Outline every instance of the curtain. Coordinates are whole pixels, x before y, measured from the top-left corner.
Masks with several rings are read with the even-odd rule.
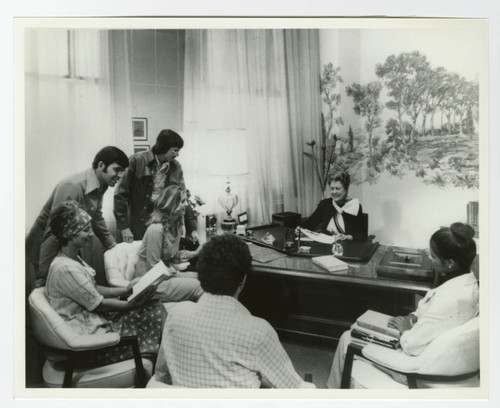
[[[304,216],[310,215],[315,208],[322,194],[318,179],[315,174],[312,159],[304,156],[303,151],[309,149],[305,142],[316,141],[316,146],[320,147],[322,142],[321,129],[320,67],[319,46],[319,30],[303,30],[285,30],[286,64],[286,73],[290,115],[289,114],[290,124],[289,142],[292,147],[294,179],[301,181],[296,184],[297,207]]]
[[[133,140],[131,128],[131,107],[129,86],[128,61],[125,31],[42,29],[26,29],[25,34],[25,156],[26,231],[28,231],[54,187],[62,178],[89,168],[97,151],[106,145],[115,145],[130,155],[133,151]],[[113,226],[112,205],[112,192],[105,195],[104,213],[109,225]]]
[[[246,137],[246,151],[249,171],[247,175],[232,177],[234,191],[240,196],[240,203],[235,212],[246,211],[252,224],[270,223],[272,213],[283,211],[295,211],[307,208],[303,203],[307,201],[307,197],[298,199],[298,195],[305,191],[299,184],[312,182],[303,171],[303,139],[309,140],[319,127],[312,126],[313,118],[312,108],[316,109],[316,105],[306,107],[310,117],[302,127],[297,124],[302,118],[309,117],[307,113],[297,112],[305,106],[297,100],[314,81],[303,81],[301,75],[319,77],[319,71],[305,74],[299,69],[316,68],[320,65],[288,63],[288,52],[296,59],[301,57],[301,47],[294,45],[286,49],[286,34],[284,30],[196,30],[186,32],[185,63],[184,121],[185,146],[182,159],[188,187],[207,200],[205,212],[218,212],[217,197],[224,192],[224,177],[210,176],[210,162],[216,160],[232,161],[231,151],[220,144],[215,147],[210,136],[213,130],[244,130]],[[287,76],[290,71],[295,71],[296,85]],[[319,109],[316,115],[316,122],[320,121]],[[288,41],[296,43],[292,35]],[[299,85],[301,90],[290,90]],[[310,91],[319,95],[319,89]],[[295,121],[290,119],[295,115],[299,115]],[[299,135],[306,129],[306,136]],[[290,94],[295,99],[292,105]]]

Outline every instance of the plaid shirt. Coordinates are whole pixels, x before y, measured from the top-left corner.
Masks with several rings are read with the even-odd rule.
[[[304,385],[283,348],[274,329],[263,319],[252,316],[246,308],[233,297],[204,293],[197,303],[189,302],[182,302],[170,309],[165,326],[157,362],[155,380],[178,386],[194,388],[257,388],[261,387],[284,388],[298,388]]]

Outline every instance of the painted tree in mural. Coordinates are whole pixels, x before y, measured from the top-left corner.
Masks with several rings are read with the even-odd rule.
[[[397,56],[393,55],[387,57],[385,64],[376,64],[376,75],[383,80],[385,85],[388,89],[388,94],[392,99],[385,104],[390,109],[396,111],[398,119],[401,141],[406,151],[407,139],[404,130],[403,118],[405,114],[410,115],[413,123],[416,123],[416,120],[423,106],[423,94],[425,87],[425,73],[429,68],[429,64],[425,56],[418,51],[402,53]],[[410,135],[409,142],[414,143],[414,125]]]
[[[334,132],[339,127],[343,125],[343,121],[339,113],[339,106],[341,102],[341,94],[340,85],[343,81],[340,75],[340,67],[334,67],[332,63],[327,63],[324,67],[323,71],[320,77],[320,90],[322,99],[326,108],[321,112],[322,130],[322,145],[321,166],[323,170],[323,177],[325,187],[328,175],[337,158],[336,150],[338,138]]]
[[[449,85],[446,79],[447,74],[445,69],[442,67],[437,67],[439,68],[429,70],[427,73],[426,84],[427,89],[423,97],[424,106],[423,111],[423,118],[422,133],[426,135],[426,123],[428,115],[430,115],[430,133],[433,137],[435,133],[434,122],[435,124],[435,115],[443,100],[446,95],[446,89]]]
[[[365,118],[365,128],[368,133],[369,158],[368,164],[369,168],[373,167],[373,146],[372,137],[374,129],[380,126],[381,122],[380,116],[383,106],[379,101],[382,88],[382,84],[376,80],[365,85],[361,85],[356,83],[346,87],[346,92],[347,96],[351,96],[354,102],[354,112],[364,118]]]

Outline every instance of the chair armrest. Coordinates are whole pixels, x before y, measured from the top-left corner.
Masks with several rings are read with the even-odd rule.
[[[404,353],[402,349],[392,349],[374,344],[367,344],[362,350],[362,355],[369,360],[377,364],[401,373],[415,373],[420,369],[422,362],[418,356],[411,356]]]
[[[120,337],[119,333],[109,333],[85,335],[80,334],[76,334],[74,329],[69,327],[66,325],[62,325],[59,327],[54,329],[58,336],[65,342],[68,349],[76,351],[80,351],[100,348],[112,346],[118,344],[120,341]]]

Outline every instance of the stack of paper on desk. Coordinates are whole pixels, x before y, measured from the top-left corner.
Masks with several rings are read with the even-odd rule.
[[[166,265],[161,261],[154,266],[154,267],[141,277],[141,278],[132,288],[132,293],[127,299],[129,302],[138,296],[151,286],[157,287],[160,283],[171,276],[171,273]]]
[[[333,235],[332,236],[321,233],[320,233],[303,228],[301,228],[301,233],[310,239],[316,242],[324,243],[325,244],[332,244],[336,241],[336,237],[337,236]]]
[[[327,256],[312,257],[312,262],[325,269],[329,272],[338,274],[341,273],[348,273],[348,264],[341,260],[340,260],[332,255],[325,255]]]

